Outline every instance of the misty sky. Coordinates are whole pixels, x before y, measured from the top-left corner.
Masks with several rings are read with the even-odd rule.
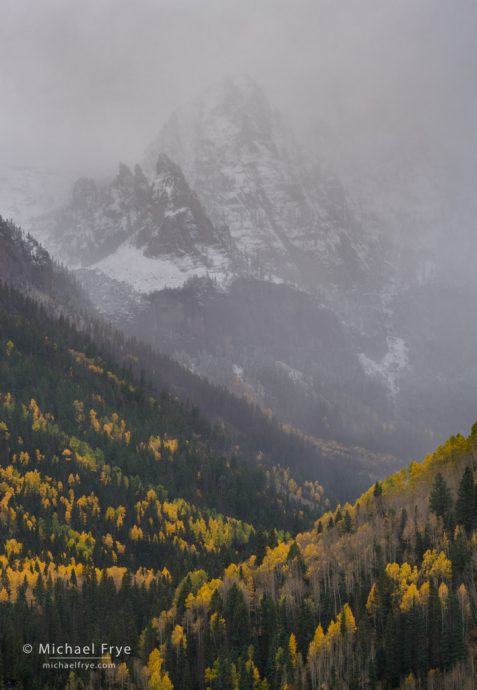
[[[272,102],[287,113],[312,146],[322,145],[348,152],[379,149],[381,156],[405,142],[431,149],[442,143],[458,163],[472,164],[476,161],[477,81],[477,2],[470,0],[157,0],[0,0],[0,155],[2,163],[65,166],[89,173],[112,168],[119,159],[134,163],[174,107],[226,74],[248,72],[263,86]]]

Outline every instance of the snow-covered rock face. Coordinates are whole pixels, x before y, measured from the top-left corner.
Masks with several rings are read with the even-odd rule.
[[[60,210],[42,218],[35,229],[45,237],[47,247],[70,266],[96,268],[115,280],[121,279],[143,293],[168,287],[179,287],[192,277],[212,276],[223,284],[231,277],[247,274],[276,282],[289,282],[314,293],[325,294],[335,302],[372,279],[375,284],[375,238],[357,222],[352,203],[339,181],[305,160],[290,132],[257,85],[248,77],[225,81],[210,89],[191,104],[176,111],[156,141],[150,146],[142,166],[131,170],[121,163],[116,177],[106,184],[83,178],[75,183],[69,203]]]
[[[110,184],[99,186],[94,180],[80,179],[75,183],[70,203],[53,217],[53,227],[48,244],[71,265],[93,268],[116,280],[124,281],[140,292],[150,292],[164,288],[180,286],[193,276],[210,275],[223,280],[230,269],[231,239],[226,229],[217,230],[210,221],[195,193],[191,190],[180,168],[165,155],[159,155],[152,181],[148,181],[138,165],[133,172],[124,164],[120,164],[117,176]]]
[[[151,180],[155,173],[155,163],[160,152],[164,152],[177,162],[215,224],[228,226],[233,239],[240,252],[256,259],[267,271],[293,282],[312,284],[324,279],[338,281],[337,271],[344,269],[356,278],[356,272],[365,271],[369,247],[362,231],[353,214],[352,205],[339,181],[308,164],[280,116],[270,105],[260,88],[248,77],[234,80],[227,79],[208,90],[191,103],[175,111],[157,138],[148,148],[142,165]]]

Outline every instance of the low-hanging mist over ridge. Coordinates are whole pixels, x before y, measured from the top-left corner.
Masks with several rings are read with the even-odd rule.
[[[476,336],[470,323],[461,322],[466,310],[473,311],[475,299],[465,274],[457,274],[438,246],[432,214],[439,215],[439,205],[423,221],[413,208],[377,205],[374,193],[361,197],[350,192],[346,181],[316,154],[301,147],[292,130],[252,76],[226,77],[174,111],[135,169],[121,164],[117,176],[97,181],[86,178],[76,181],[71,198],[59,211],[49,212],[32,225],[53,252],[72,266],[83,266],[78,275],[98,308],[122,328],[176,358],[193,371],[252,400],[306,434],[408,457],[427,450],[457,426],[471,424],[474,381],[467,370]],[[466,334],[467,349],[448,338],[449,324]],[[416,190],[416,198],[428,213],[427,198]],[[419,403],[423,393],[434,402],[427,408]]]

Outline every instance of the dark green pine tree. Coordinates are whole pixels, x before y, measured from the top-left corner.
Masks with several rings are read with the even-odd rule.
[[[250,643],[250,623],[248,609],[242,592],[238,586],[234,583],[228,592],[225,600],[224,611],[227,628],[227,633],[229,644],[233,657],[238,657],[241,653],[245,653]]]
[[[442,662],[441,636],[442,630],[442,614],[441,605],[435,581],[431,578],[429,584],[428,615],[428,646],[429,664],[430,668],[438,668]]]
[[[462,577],[467,566],[468,566],[471,553],[471,550],[469,546],[469,542],[464,531],[459,529],[458,533],[450,545],[450,558],[452,562],[452,569],[454,577]]]
[[[428,637],[427,622],[425,612],[421,607],[415,607],[415,638],[414,661],[414,668],[415,676],[424,677],[429,666],[428,641]]]
[[[298,615],[298,622],[296,636],[299,651],[300,651],[305,659],[308,650],[308,646],[313,637],[317,624],[314,609],[313,600],[309,597],[301,600]]]
[[[403,643],[403,638],[400,632],[400,628],[398,620],[393,611],[390,611],[387,619],[384,640],[384,676],[390,687],[394,687],[398,684],[401,670],[401,651]]]
[[[450,521],[450,517],[452,509],[452,496],[449,488],[442,474],[438,472],[435,478],[430,496],[429,505],[430,510],[443,519],[445,525],[449,527]]]
[[[402,663],[401,672],[408,674],[411,670],[415,671],[415,655],[416,647],[417,625],[417,615],[416,606],[413,606],[410,611],[401,614],[401,643]]]
[[[353,526],[352,519],[348,511],[345,511],[344,518],[344,528],[343,528],[345,533],[351,533],[352,531]]]
[[[466,653],[463,626],[462,611],[455,591],[453,588],[449,590],[449,601],[448,603],[450,619],[451,647],[451,662],[452,664],[464,658]]]
[[[262,597],[260,605],[260,634],[258,640],[259,662],[259,668],[262,670],[266,669],[270,663],[269,655],[274,650],[274,639],[276,635],[276,608],[272,598],[265,592]]]
[[[287,562],[296,566],[297,571],[298,571],[302,577],[306,571],[306,566],[303,557],[299,548],[296,542],[294,541],[291,546],[287,558]]]
[[[381,483],[378,481],[377,481],[374,486],[373,494],[375,498],[379,498],[382,495],[383,491]]]
[[[476,493],[472,469],[468,466],[464,472],[459,486],[456,504],[456,520],[458,524],[462,524],[468,534],[470,533],[475,526],[476,522],[475,501],[476,503]]]

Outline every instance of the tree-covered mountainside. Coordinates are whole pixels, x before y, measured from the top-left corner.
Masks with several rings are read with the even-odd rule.
[[[474,568],[477,539],[477,492],[474,475],[477,453],[477,428],[468,439],[455,437],[420,464],[415,463],[371,487],[354,505],[345,504],[323,514],[323,491],[318,484],[294,482],[287,471],[254,457],[245,462],[214,448],[214,431],[198,414],[167,393],[159,396],[125,368],[118,368],[92,340],[12,288],[0,286],[0,677],[4,687],[41,689],[118,687],[154,690],[255,690],[431,688],[474,688],[473,665],[477,599]],[[38,642],[85,644],[85,640],[132,645],[132,654],[120,657],[114,671],[55,671],[43,668],[45,656],[38,653]],[[24,644],[33,644],[33,653],[25,657],[20,650]]]
[[[68,310],[82,311],[92,309],[92,305],[84,292],[67,270],[52,259],[49,254],[30,234],[26,234],[12,222],[4,219],[0,215],[0,279],[20,289],[45,304],[49,304],[50,308],[55,311]]]
[[[133,593],[94,623],[102,633],[102,621],[114,618],[115,639],[121,627],[118,621],[128,607],[128,625],[137,627],[136,642],[154,601],[169,607],[176,584],[190,571],[205,569],[209,575],[220,574],[226,565],[286,538],[286,534],[310,523],[321,513],[324,498],[322,487],[316,482],[297,483],[286,469],[268,464],[260,457],[244,458],[218,452],[214,429],[192,407],[187,408],[167,392],[158,396],[135,380],[130,371],[118,369],[87,336],[76,331],[64,317],[52,318],[47,310],[10,287],[0,285],[0,530],[2,550],[1,602],[3,606],[0,661],[4,679],[22,677],[22,666],[27,668],[24,687],[31,687],[32,664],[22,664],[16,649],[17,634],[15,606],[24,601],[30,608],[24,630],[31,632],[41,589],[61,619],[57,588],[66,587],[64,597],[68,599],[73,582],[129,583]],[[67,630],[59,621],[59,630],[68,637],[85,633],[77,618]],[[92,617],[106,601],[91,607],[80,597],[77,604]]]
[[[477,683],[475,669],[477,618],[476,565],[477,549],[477,424],[468,438],[454,437],[421,464],[415,463],[371,487],[354,505],[345,504],[319,518],[313,529],[254,555],[238,566],[233,564],[226,568],[221,578],[197,582],[191,577],[177,590],[172,608],[150,621],[151,635],[175,687],[232,690],[243,688],[287,690],[306,688],[312,690],[413,688],[471,690]],[[184,658],[179,669],[174,664],[175,652]],[[181,599],[184,586],[189,593],[184,606]],[[178,646],[177,630],[183,635]]]

